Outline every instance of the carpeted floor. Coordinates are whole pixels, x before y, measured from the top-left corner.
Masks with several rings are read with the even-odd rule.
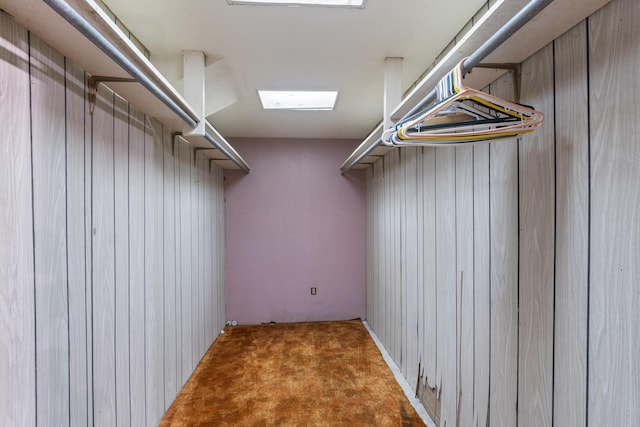
[[[298,323],[227,327],[207,353],[161,421],[160,426],[390,426],[424,426],[422,421],[406,398],[365,327],[360,320],[338,322]]]

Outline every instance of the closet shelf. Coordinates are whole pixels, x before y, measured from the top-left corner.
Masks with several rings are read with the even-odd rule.
[[[140,73],[155,85],[163,95],[181,110],[180,115],[140,82],[122,82],[106,81],[102,83],[147,115],[157,119],[174,132],[186,134],[190,133],[199,120],[195,111],[103,10],[92,0],[67,0],[66,4],[85,20],[125,58],[138,69]],[[91,75],[119,79],[131,79],[136,77],[131,75],[116,61],[97,46],[64,18],[42,0],[10,0],[2,2],[2,8],[30,31]],[[218,147],[202,152],[226,169],[245,169],[246,163],[223,137],[207,122],[206,124],[210,134],[214,135]],[[189,137],[190,142],[198,147],[214,148],[213,142],[203,136],[199,139]]]
[[[483,63],[520,63],[612,0],[555,0],[484,59]],[[528,4],[530,0],[503,0],[495,3],[491,8],[457,43],[409,93],[405,95],[397,108],[392,112],[391,117],[394,122],[400,119],[415,106],[419,104],[434,88],[440,79],[453,68],[464,58],[471,55],[524,7]],[[380,145],[380,139],[384,130],[381,123],[373,130],[344,162],[341,168],[344,173],[350,169],[365,169],[393,148]],[[469,87],[484,88],[507,71],[496,69],[474,68],[473,73],[466,75],[465,82]],[[368,153],[364,158],[358,160],[364,153]]]

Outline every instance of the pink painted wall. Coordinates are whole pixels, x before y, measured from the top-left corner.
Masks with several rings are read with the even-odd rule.
[[[230,142],[250,165],[252,172],[248,175],[235,171],[226,171],[226,272],[227,318],[243,324],[254,324],[273,321],[280,322],[337,320],[365,317],[365,231],[366,211],[364,177],[358,170],[342,176],[338,168],[359,142],[350,140],[235,139]],[[317,287],[317,296],[310,295],[310,287]]]

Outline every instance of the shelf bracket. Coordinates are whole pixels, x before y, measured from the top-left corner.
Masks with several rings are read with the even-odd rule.
[[[522,70],[521,64],[517,63],[480,63],[473,68],[481,68],[494,69],[507,70],[511,72],[513,77],[514,83],[515,100],[518,104],[520,102],[521,92],[521,82]]]
[[[212,148],[196,148],[198,147],[194,148],[194,154],[193,158],[194,162],[194,166],[196,166],[196,159],[197,153],[201,151],[206,151],[214,149]]]
[[[175,157],[175,149],[177,137],[182,136],[182,132],[173,132],[171,133],[172,141],[172,156]]]
[[[117,82],[134,83],[138,81],[130,78],[123,78],[103,76],[91,76],[88,80],[88,85],[89,91],[88,95],[89,109],[90,114],[92,117],[94,112],[97,96],[97,89],[99,84],[103,82]]]

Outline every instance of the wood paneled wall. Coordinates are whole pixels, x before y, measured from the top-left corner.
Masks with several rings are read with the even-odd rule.
[[[131,426],[156,425],[225,323],[224,270],[224,214],[223,171],[180,139],[173,145],[170,131],[101,85],[93,115],[88,114],[86,74],[0,11],[0,120],[4,123],[0,146],[0,423],[5,426]]]
[[[368,256],[367,319],[441,426],[533,426],[640,425],[640,309],[640,111],[634,98],[640,93],[636,70],[640,69],[640,3],[634,0],[615,0],[523,63],[521,102],[535,106],[547,116],[543,127],[520,140],[456,148],[411,148],[394,150],[368,170]],[[510,100],[514,95],[512,76],[505,76],[486,89]]]

